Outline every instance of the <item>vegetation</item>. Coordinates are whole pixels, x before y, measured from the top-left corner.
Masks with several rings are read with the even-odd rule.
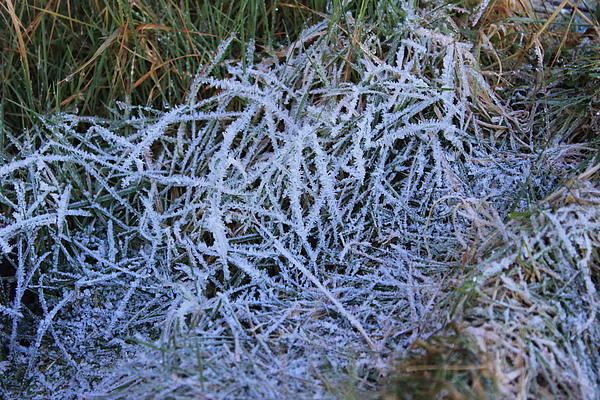
[[[599,29],[594,4],[563,2],[555,7],[531,1],[253,0],[208,2],[180,0],[27,0],[0,2],[0,343],[0,392],[4,398],[170,398],[591,399],[600,389],[600,326],[598,316],[600,273],[600,159]]]

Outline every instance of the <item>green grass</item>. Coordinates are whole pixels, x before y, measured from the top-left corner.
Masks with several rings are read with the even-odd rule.
[[[304,3],[250,0],[230,2],[154,1],[115,1],[101,0],[85,3],[70,0],[48,1],[6,2],[2,4],[2,27],[0,31],[2,94],[5,120],[13,126],[27,127],[38,121],[35,116],[75,110],[84,115],[94,115],[111,118],[110,109],[116,107],[116,102],[161,108],[181,103],[194,76],[205,67],[222,41],[235,35],[237,39],[224,56],[228,59],[240,59],[247,42],[254,40],[260,51],[266,54],[293,41],[305,26],[315,20],[315,11],[325,12],[325,0],[315,0]]]
[[[585,398],[587,388],[600,386],[592,367],[598,364],[599,192],[600,105],[597,21],[589,14],[542,12],[525,3],[464,1],[444,2],[375,0],[235,1],[205,2],[157,0],[117,1],[6,1],[0,4],[0,261],[11,263],[0,286],[0,393],[10,398],[66,396],[71,385],[89,398],[263,398],[422,399]],[[585,35],[575,30],[577,20],[590,28]]]

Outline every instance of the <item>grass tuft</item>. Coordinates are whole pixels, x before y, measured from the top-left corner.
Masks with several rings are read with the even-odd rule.
[[[234,2],[220,2],[124,1],[100,0],[88,4],[70,0],[43,2],[15,2],[10,0],[3,3],[1,16],[4,22],[0,30],[2,97],[10,101],[3,105],[6,123],[19,128],[27,128],[40,121],[37,116],[63,112],[71,112],[102,117],[111,117],[109,110],[119,102],[162,109],[181,103],[194,77],[211,58],[221,42],[235,34],[238,38],[225,55],[226,59],[240,59],[245,52],[245,44],[252,39],[262,51],[268,52],[283,44],[290,43],[313,18],[314,14],[295,4],[250,0]],[[321,0],[305,2],[310,9],[325,11],[325,2]]]
[[[592,6],[516,1],[421,2],[381,0],[236,1],[202,2],[157,0],[76,2],[7,0],[0,4],[0,335],[0,398],[227,398],[544,399],[591,398],[598,390],[598,209],[598,29]]]

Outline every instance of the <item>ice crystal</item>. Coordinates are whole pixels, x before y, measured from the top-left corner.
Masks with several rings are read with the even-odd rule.
[[[260,59],[253,46],[248,46],[247,62],[226,62],[227,79],[211,75],[233,37],[224,42],[209,67],[198,73],[185,102],[161,113],[132,108],[117,122],[59,114],[37,128],[44,145],[0,166],[1,202],[11,210],[0,222],[0,245],[5,258],[14,264],[16,288],[11,301],[0,304],[3,341],[9,341],[9,365],[1,364],[3,375],[23,361],[28,367],[24,387],[1,387],[7,397],[24,389],[56,398],[107,396],[115,398],[287,398],[305,392],[308,398],[331,398],[323,382],[336,378],[332,370],[352,370],[363,390],[386,370],[380,361],[438,326],[435,306],[445,294],[444,279],[472,241],[474,219],[481,234],[492,230],[510,209],[522,206],[517,190],[527,183],[543,194],[555,183],[530,165],[534,154],[514,141],[485,136],[476,112],[495,114],[497,126],[512,127],[510,114],[477,70],[473,49],[452,36],[418,25],[416,11],[407,5],[409,24],[398,29],[396,38],[371,38],[358,47],[361,58],[347,64],[336,47],[357,48],[353,37],[339,28],[332,44],[323,39],[333,27],[325,21],[308,28],[284,53]],[[212,97],[200,98],[202,89],[211,89]],[[14,139],[13,148],[26,148],[26,144]],[[513,259],[495,267],[504,269]]]

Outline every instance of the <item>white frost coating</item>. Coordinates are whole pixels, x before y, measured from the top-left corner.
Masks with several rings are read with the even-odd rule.
[[[37,354],[42,343],[42,340],[48,329],[50,329],[54,319],[57,313],[69,302],[70,302],[74,295],[74,292],[66,292],[61,301],[54,306],[45,316],[43,320],[40,323],[37,329],[35,342],[32,346],[30,350],[30,356],[28,366],[28,371],[31,372],[35,362]]]
[[[0,167],[0,178],[1,178],[13,172],[23,168],[29,165],[35,164],[41,161],[42,162],[52,163],[57,162],[67,162],[71,160],[69,156],[46,155],[48,156],[41,155],[46,149],[42,149],[37,154],[30,156],[25,159],[11,162]]]
[[[469,45],[425,26],[411,4],[406,2],[407,22],[388,38],[369,37],[357,44],[355,35],[324,22],[308,28],[286,50],[267,57],[249,45],[245,64],[220,59],[234,38],[226,40],[206,69],[198,73],[183,105],[110,124],[90,116],[85,122],[91,127],[81,132],[73,116],[58,116],[45,127],[54,139],[26,157],[0,166],[0,201],[14,212],[0,220],[0,248],[18,259],[18,299],[13,308],[0,303],[0,323],[12,327],[10,355],[26,360],[40,388],[40,397],[103,397],[158,398],[291,398],[298,392],[313,398],[330,398],[326,385],[330,371],[356,371],[360,390],[371,390],[371,377],[381,375],[387,358],[434,331],[447,287],[448,260],[460,260],[473,243],[474,231],[484,237],[502,222],[518,191],[526,183],[542,194],[556,183],[544,170],[533,170],[531,159],[539,157],[514,141],[490,140],[475,121],[477,106],[506,125],[502,106],[478,70]],[[520,255],[503,253],[481,269],[476,285],[499,274],[508,274]],[[543,241],[544,233],[510,233],[510,226],[502,228],[501,237],[537,242],[532,259],[539,263],[553,247]],[[571,240],[569,255],[594,246],[597,239],[582,240],[561,215],[555,223],[565,231],[559,238]],[[29,320],[22,299],[29,290],[40,296],[40,313]],[[513,276],[503,282],[519,296],[534,298],[534,286],[524,286]],[[586,280],[588,297],[578,299],[581,309],[597,303],[592,280]],[[595,333],[591,311],[571,325],[586,328],[582,334]],[[30,347],[19,344],[26,332],[38,333]],[[581,367],[580,379],[595,382],[589,368]],[[217,64],[227,69],[227,78],[219,78],[212,72]],[[350,48],[355,59],[348,63],[343,57]],[[215,92],[213,97],[200,99],[200,92]],[[514,309],[502,314],[510,322]],[[475,101],[482,92],[487,104]],[[360,29],[350,23],[344,29]]]
[[[371,349],[371,350],[376,351],[378,350],[377,346],[369,336],[362,325],[352,314],[348,313],[344,307],[318,279],[305,267],[286,249],[283,246],[278,240],[271,237],[273,241],[275,248],[291,262],[297,268],[320,290],[324,293],[327,297],[336,307],[351,323],[361,334]],[[268,234],[268,230],[264,232]]]

